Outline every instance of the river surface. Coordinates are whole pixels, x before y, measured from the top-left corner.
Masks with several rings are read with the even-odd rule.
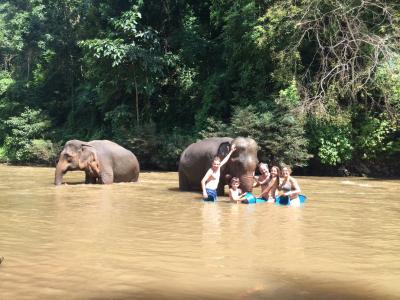
[[[297,177],[303,192],[309,199],[302,208],[274,206],[274,204],[238,205],[227,202],[228,197],[221,197],[218,203],[206,203],[200,200],[200,193],[178,191],[178,174],[174,172],[144,172],[140,174],[140,182],[108,185],[83,185],[83,172],[70,172],[63,178],[68,184],[57,187],[53,185],[54,169],[48,168],[0,166],[0,253],[5,259],[0,266],[0,299],[400,299],[400,180],[380,180],[357,178]]]

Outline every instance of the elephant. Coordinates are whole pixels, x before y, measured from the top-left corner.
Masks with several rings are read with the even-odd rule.
[[[80,170],[85,172],[85,183],[95,183],[110,184],[114,182],[135,182],[138,180],[140,169],[139,163],[136,157],[132,152],[113,142],[108,140],[95,140],[87,142],[76,140],[69,140],[65,145],[59,157],[55,172],[55,179],[54,184],[59,186],[62,182],[62,177],[66,172]]]
[[[215,156],[219,156],[222,160],[229,152],[232,144],[236,144],[236,149],[232,154],[227,163],[221,167],[221,172],[219,184],[217,191],[219,196],[224,194],[224,187],[230,180],[233,176],[239,178],[241,191],[252,191],[254,180],[254,173],[258,163],[257,154],[258,147],[256,142],[250,138],[238,137],[234,139],[229,137],[214,137],[205,139],[189,145],[182,153],[179,162],[179,189],[185,191],[201,190],[201,180],[211,166],[212,161]]]

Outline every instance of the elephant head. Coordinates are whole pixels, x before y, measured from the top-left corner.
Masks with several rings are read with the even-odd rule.
[[[92,177],[99,177],[100,172],[96,149],[92,146],[84,142],[77,140],[71,140],[66,143],[59,157],[59,160],[56,167],[55,176],[55,185],[58,185],[62,183],[62,178],[65,173],[69,171],[81,170],[85,171]]]
[[[232,154],[230,159],[226,165],[224,172],[225,180],[224,184],[228,184],[231,178],[235,177],[239,178],[240,182],[240,188],[244,191],[252,191],[254,180],[254,174],[256,167],[258,163],[257,154],[258,147],[256,142],[252,139],[248,138],[239,137],[234,139],[231,143],[222,143],[219,147],[218,152],[218,156],[222,157],[226,155],[229,151],[231,145],[234,144],[236,145],[236,150]]]

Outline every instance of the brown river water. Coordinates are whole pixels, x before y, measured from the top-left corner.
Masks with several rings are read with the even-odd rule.
[[[227,197],[221,197],[218,203],[202,203],[200,193],[178,191],[178,174],[174,172],[142,172],[138,183],[125,183],[109,185],[83,185],[84,173],[71,171],[63,178],[69,185],[53,186],[54,168],[13,167],[0,165],[0,255],[5,258],[0,267],[0,299],[400,299],[400,180],[381,180],[357,178],[297,177],[303,192],[309,199],[302,208],[275,206],[267,203],[251,205],[229,203]]]

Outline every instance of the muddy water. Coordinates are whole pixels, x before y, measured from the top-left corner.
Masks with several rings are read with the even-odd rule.
[[[64,178],[69,184],[58,187],[52,186],[54,169],[0,166],[0,255],[6,258],[0,266],[0,299],[398,299],[400,292],[400,181],[347,178],[298,177],[302,189],[309,199],[303,208],[278,207],[270,204],[238,205],[226,202],[227,198],[220,198],[219,203],[202,203],[199,193],[178,192],[177,173],[141,173],[139,184],[83,185],[83,172],[68,173]]]

